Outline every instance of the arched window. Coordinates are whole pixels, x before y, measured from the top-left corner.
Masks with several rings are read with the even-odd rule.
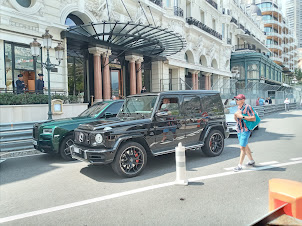
[[[82,20],[77,16],[73,14],[69,14],[66,19],[65,21],[65,25],[69,26],[70,27],[76,26],[78,25],[82,25],[84,24]]]
[[[22,6],[23,7],[27,8],[31,6],[31,0],[16,0],[18,4]]]
[[[188,57],[187,53],[185,53],[185,57],[184,57],[186,61],[187,63],[188,61]]]

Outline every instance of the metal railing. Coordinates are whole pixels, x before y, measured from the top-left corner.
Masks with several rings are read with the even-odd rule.
[[[163,7],[162,0],[148,0],[155,4],[161,7]]]
[[[273,85],[256,81],[251,80],[246,84],[243,80],[231,79],[226,78],[224,79],[217,79],[213,84],[211,88],[220,92],[222,99],[231,99],[240,93],[244,94],[246,97],[247,103],[252,104],[250,105],[255,105],[258,97],[264,97],[262,98],[271,97],[274,104],[283,104],[284,100],[286,97],[290,99],[290,102],[300,102],[300,98],[302,97],[302,93],[294,89],[296,88],[280,85]]]
[[[242,50],[248,50],[246,49],[250,50],[253,50],[258,52],[261,53],[261,50],[256,48],[256,46],[251,44],[244,44],[240,45],[235,45],[235,51]]]
[[[238,22],[233,16],[230,22],[232,23],[236,23],[234,24],[238,25]]]
[[[51,95],[67,95],[67,92],[66,91],[58,90],[51,90]],[[0,93],[11,93],[18,94],[17,91],[18,90],[16,90],[0,89]],[[21,93],[36,94],[41,94],[41,92],[40,91],[32,90],[26,90],[23,92]],[[45,89],[44,94],[47,95],[47,91],[46,93],[47,89],[46,91]]]
[[[193,25],[199,28],[212,35],[221,40],[222,40],[222,35],[216,31],[210,28],[201,22],[196,19],[192,17],[187,17],[186,20],[189,25]]]
[[[259,117],[262,117],[266,115],[281,111],[285,111],[285,104],[268,104],[270,105],[258,106],[253,106],[254,110],[258,113]],[[297,103],[290,103],[289,106],[289,110],[292,110],[297,109]]]
[[[218,7],[217,3],[212,0],[206,0],[208,3],[216,9],[218,9]]]
[[[1,124],[0,127],[0,152],[16,151],[32,149],[34,148],[32,142],[32,138],[33,126],[35,122],[21,122],[23,123],[5,124]]]
[[[175,6],[174,7],[174,15],[176,16],[183,17],[184,16],[183,11],[184,10],[179,7]]]
[[[239,28],[245,32],[245,27],[241,24],[239,24]]]

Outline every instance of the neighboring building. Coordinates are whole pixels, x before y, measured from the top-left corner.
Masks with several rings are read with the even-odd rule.
[[[302,48],[302,11],[301,13],[302,7],[302,1],[300,0],[286,0],[286,16],[288,20],[288,24],[291,31],[293,31],[293,33],[297,39],[298,44],[298,48]]]
[[[294,34],[297,39],[298,52],[298,56],[297,56],[299,63],[298,62],[298,66],[301,70],[302,54],[302,11],[301,13],[302,7],[302,1],[300,0],[287,0],[286,3],[286,16],[288,20],[289,28]]]
[[[298,66],[297,47],[296,37],[289,27],[290,25],[287,19],[283,16],[281,8],[278,4],[278,0],[256,0],[256,4],[260,9],[262,13],[262,17],[264,22],[264,31],[267,37],[266,43],[271,52],[269,55],[272,60],[279,65],[283,67],[283,73],[288,74],[294,71]]]
[[[53,47],[62,40],[65,47],[65,56],[59,67],[50,74],[52,91],[77,95],[84,92],[85,101],[89,102],[92,96],[98,101],[104,99],[109,99],[113,96],[122,97],[140,92],[141,86],[145,85],[148,91],[156,91],[190,89],[217,89],[234,77],[230,69],[231,52],[246,49],[265,54],[270,50],[265,46],[266,37],[263,32],[264,26],[259,12],[249,11],[240,1],[232,0],[219,1],[215,0],[183,1],[177,0],[147,0],[139,2],[135,0],[124,0],[125,6],[118,0],[105,1],[107,0],[66,1],[56,0],[52,1],[32,0],[7,0],[1,1],[0,29],[1,33],[0,46],[0,89],[4,91],[14,91],[18,73],[23,73],[28,89],[34,89],[33,85],[38,73],[43,71],[46,76],[46,70],[41,68],[39,63],[35,64],[30,52],[29,43],[36,37],[41,44],[41,36],[47,27],[53,36]],[[41,47],[41,55],[37,61],[46,62],[46,50]],[[57,63],[53,49],[50,50],[50,58],[52,63]],[[44,76],[45,85],[48,77]]]

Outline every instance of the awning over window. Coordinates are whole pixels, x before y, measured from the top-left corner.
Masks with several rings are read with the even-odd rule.
[[[107,46],[113,49],[128,52],[136,53],[148,56],[161,56],[163,57],[175,54],[185,48],[186,42],[182,36],[176,33],[160,27],[155,27],[151,25],[146,25],[129,22],[125,23],[119,22],[104,22],[100,23],[92,23],[68,28],[67,31],[62,31],[62,38],[69,38],[76,39],[87,42],[91,45],[98,45]]]

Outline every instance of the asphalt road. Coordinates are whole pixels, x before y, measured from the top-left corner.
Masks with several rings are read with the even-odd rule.
[[[149,159],[147,167],[141,175],[135,178],[123,179],[114,174],[110,166],[88,166],[84,163],[78,161],[72,162],[65,162],[58,157],[46,155],[39,155],[28,157],[8,159],[0,163],[0,222],[8,225],[135,225],[247,225],[268,213],[268,181],[272,178],[283,178],[302,182],[302,110],[297,110],[288,112],[277,113],[263,119],[259,130],[254,132],[250,140],[250,144],[257,167],[246,167],[242,172],[236,173],[231,170],[239,161],[239,147],[235,136],[226,140],[226,147],[221,156],[213,158],[205,157],[201,152],[195,151],[187,152],[187,176],[189,180],[189,186],[174,185],[175,175],[175,158],[174,154]]]

